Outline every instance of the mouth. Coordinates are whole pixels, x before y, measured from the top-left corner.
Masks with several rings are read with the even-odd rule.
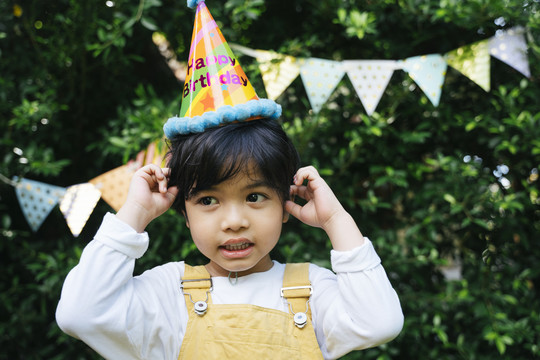
[[[254,243],[244,239],[240,240],[231,240],[224,244],[219,247],[220,251],[222,255],[228,258],[242,258],[247,256],[253,251]]]
[[[241,243],[232,244],[228,244],[221,246],[221,247],[228,251],[237,251],[246,249],[254,244],[247,242],[243,242]]]

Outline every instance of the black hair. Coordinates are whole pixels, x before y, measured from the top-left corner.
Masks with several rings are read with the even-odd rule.
[[[257,173],[262,176],[266,184],[277,192],[283,202],[289,198],[289,191],[293,177],[299,166],[299,155],[291,140],[286,134],[279,123],[275,120],[262,119],[228,124],[224,126],[208,129],[201,133],[175,136],[169,143],[169,156],[168,165],[171,170],[169,182],[169,186],[177,186],[179,190],[177,197],[172,206],[175,210],[185,213],[185,201],[199,192],[210,188],[243,172],[250,174]]]

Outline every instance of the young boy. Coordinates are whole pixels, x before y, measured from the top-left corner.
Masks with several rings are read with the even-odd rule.
[[[83,341],[107,359],[335,359],[351,351],[379,345],[396,337],[403,326],[403,316],[398,298],[389,281],[371,242],[365,238],[316,169],[310,166],[298,169],[299,162],[296,150],[276,120],[282,109],[271,100],[258,99],[203,3],[198,0],[197,15],[180,118],[170,118],[163,130],[170,141],[168,169],[148,164],[134,174],[126,202],[116,215],[107,214],[93,241],[86,246],[77,265],[66,277],[56,315],[59,326],[67,333]],[[184,216],[195,245],[210,260],[206,265],[193,267],[181,261],[173,261],[133,277],[134,262],[148,249],[149,239],[144,230],[148,224],[172,206]],[[276,245],[289,214],[310,226],[320,227],[332,242],[331,261],[334,272],[311,264],[282,264],[271,259],[270,252]],[[217,49],[215,55],[197,53],[213,47]],[[305,199],[303,206],[291,201],[296,197]]]
[[[66,279],[57,313],[58,324],[66,332],[84,341],[107,359],[177,359],[181,348],[190,353],[180,358],[193,359],[225,358],[234,359],[287,358],[300,359],[303,354],[310,358],[335,359],[353,350],[374,346],[389,341],[400,332],[403,320],[399,301],[370,242],[362,236],[350,215],[345,211],[328,186],[313,167],[300,168],[294,175],[297,159],[294,149],[277,123],[271,120],[259,120],[246,123],[232,124],[174,140],[168,170],[154,165],[146,166],[136,172],[125,204],[116,215],[108,214],[94,240],[85,249],[78,264]],[[286,316],[292,311],[288,300],[281,296],[285,266],[270,259],[269,253],[278,242],[282,223],[287,221],[288,212],[308,225],[322,228],[328,235],[334,249],[331,254],[332,265],[336,274],[314,265],[309,265],[309,281],[313,290],[308,302],[311,318],[307,327],[298,328],[292,319],[268,324],[277,310]],[[143,231],[147,224],[174,204],[184,214],[194,242],[209,261],[205,268],[212,279],[212,288],[199,299],[192,299],[181,286],[186,266],[182,261],[169,263],[133,277],[134,263],[148,248],[148,236]],[[202,316],[188,310],[197,300],[207,301],[208,312]],[[242,324],[256,313],[271,310],[256,327]],[[276,338],[280,332],[287,338],[308,337],[302,344]],[[288,200],[291,193],[308,201],[302,206]],[[187,322],[204,320],[200,328]],[[186,338],[194,345],[195,350],[189,350]],[[294,176],[294,185],[286,181]],[[302,305],[296,312],[306,312]],[[312,355],[320,348],[319,357]],[[220,312],[220,317],[210,318]]]

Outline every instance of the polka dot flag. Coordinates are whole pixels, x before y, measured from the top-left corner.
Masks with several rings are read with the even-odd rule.
[[[396,67],[397,62],[393,60],[345,60],[343,64],[356,92],[360,99],[368,115],[371,115],[375,110],[389,82]]]
[[[490,91],[490,56],[496,57],[526,76],[531,77],[527,55],[527,46],[523,28],[518,27],[507,30],[498,30],[493,37],[451,51],[443,55],[434,54],[411,57],[401,60],[354,60],[336,61],[314,58],[303,59],[262,50],[254,50],[236,45],[239,51],[247,55],[256,57],[259,62],[267,93],[271,99],[277,98],[300,73],[310,102],[314,112],[318,113],[329,98],[346,72],[368,115],[373,114],[395,70],[404,69],[436,107],[439,103],[448,64],[476,83],[486,91]],[[121,166],[93,179],[89,183],[76,185],[66,188],[46,184],[31,180],[14,178],[14,185],[17,197],[23,213],[33,231],[37,231],[52,209],[60,202],[60,208],[66,219],[73,234],[78,236],[101,196],[116,210],[120,207],[126,195],[131,168]],[[152,151],[140,152],[141,157],[146,156],[148,162],[161,164],[163,156]],[[141,166],[144,161],[138,158],[137,163]],[[204,58],[197,58],[201,66]],[[197,68],[197,62],[190,66]],[[234,61],[230,55],[229,62]]]
[[[490,65],[489,40],[484,40],[465,46],[461,47],[450,52],[445,55],[447,63],[474,82],[487,92],[490,92]]]
[[[335,89],[338,84],[344,76],[345,72],[340,62],[329,60],[313,58],[308,58],[306,59],[300,59],[300,74],[308,96],[311,105],[314,112],[318,113],[326,102]]]
[[[499,30],[489,41],[489,51],[491,55],[504,62],[523,74],[527,77],[530,77],[529,63],[527,57],[527,45],[524,36],[524,29],[520,27],[516,27],[505,31]]]
[[[291,56],[279,54],[274,52],[266,51],[257,51],[257,56],[256,58],[258,62],[266,92],[269,99],[273,100],[277,99],[300,73],[300,68],[297,59]]]
[[[29,179],[22,179],[15,187],[15,192],[24,215],[28,223],[33,231],[36,232],[40,227],[51,211],[58,203],[62,198],[66,192],[65,188],[47,184]],[[14,177],[14,181],[17,182],[18,178]]]
[[[336,61],[314,58],[305,59],[297,58],[295,63],[300,65],[300,74],[313,110],[317,114],[328,99],[343,76],[343,71],[347,73],[369,116],[375,111],[394,71],[399,69],[406,71],[434,105],[438,107],[449,64],[489,93],[491,85],[491,70],[490,57],[493,56],[513,67],[524,75],[530,78],[530,71],[523,28],[518,27],[507,30],[498,30],[493,37],[458,48],[443,54],[434,54],[415,56],[400,60],[352,60]],[[286,59],[287,64],[294,64],[294,57],[262,50],[255,50],[244,47],[239,47],[240,52],[258,59],[268,95],[279,93],[272,88],[276,85],[266,79],[275,78],[280,85],[279,94],[298,76],[293,68],[282,69],[282,62],[272,59]],[[262,56],[264,52],[274,54]],[[271,95],[275,98],[280,95]]]
[[[123,165],[107,172],[89,181],[92,184],[101,192],[101,196],[105,202],[106,202],[116,211],[118,211],[124,203],[127,197],[131,179],[136,169],[132,166],[128,165]]]
[[[427,55],[411,57],[399,62],[401,66],[422,90],[436,108],[439,104],[440,98],[442,90],[442,86],[444,81],[447,69],[447,65],[443,57],[438,54]]]

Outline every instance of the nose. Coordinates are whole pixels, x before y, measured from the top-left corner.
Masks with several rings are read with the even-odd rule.
[[[222,221],[221,227],[223,231],[237,231],[249,227],[249,220],[245,210],[243,206],[238,204],[232,204],[223,208]]]

